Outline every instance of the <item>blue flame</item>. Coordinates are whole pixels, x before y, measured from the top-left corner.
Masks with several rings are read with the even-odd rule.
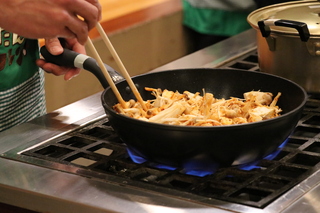
[[[259,161],[255,161],[257,162],[246,164],[247,165],[242,165],[238,166],[238,169],[248,171],[255,169],[258,169],[262,167],[256,165],[260,162]]]
[[[241,164],[238,168],[242,170],[249,171],[255,169],[259,169],[262,167],[256,165],[259,164],[260,160],[257,161],[246,164],[242,165]],[[278,148],[278,149],[264,158],[262,159],[268,160],[272,160],[280,153],[282,148],[286,145],[289,139],[285,140]]]
[[[185,172],[185,174],[196,176],[200,177],[204,177],[208,175],[210,175],[214,173],[214,171],[208,171],[196,170],[193,170]]]
[[[136,152],[129,148],[127,148],[127,151],[129,156],[132,160],[134,162],[138,164],[141,164],[146,162],[148,161],[144,158],[138,155]],[[176,169],[176,167],[169,166],[162,164],[158,164],[151,162],[149,162],[150,166],[156,168],[169,170],[171,171]]]
[[[268,160],[272,160],[280,153],[282,148],[286,145],[289,140],[288,138],[287,140],[286,140],[279,146],[277,150],[264,158],[264,159]]]
[[[219,164],[216,163],[209,159],[205,156],[198,156],[198,157],[191,160],[183,165],[183,173],[185,174],[202,177],[215,173],[218,168],[219,168]]]
[[[200,162],[196,160],[188,162],[184,165],[184,169],[181,171],[185,174],[201,177],[207,176],[215,173],[219,167],[219,164],[212,162],[205,164],[205,165]],[[127,150],[128,154],[134,163],[141,164],[147,162],[146,158],[141,157],[134,151],[129,148],[127,148]],[[237,168],[241,170],[249,171],[255,169],[260,169],[261,167],[257,165],[260,163],[260,160],[256,160],[258,161],[253,162],[243,165],[238,166]],[[268,160],[272,160],[280,153],[282,148],[285,146],[288,141],[288,139],[287,139],[279,146],[277,150],[264,158],[264,159]],[[172,171],[178,169],[175,167],[169,166],[161,164],[157,164],[152,162],[149,162],[149,166],[153,167],[154,168],[163,169]]]
[[[155,164],[151,163],[150,166],[160,169],[163,169],[172,171],[177,169],[178,168],[166,165],[160,164]]]
[[[135,153],[134,151],[128,148],[127,149],[128,155],[129,155],[133,162],[140,164],[141,164],[147,161],[147,160],[143,158],[136,154]]]

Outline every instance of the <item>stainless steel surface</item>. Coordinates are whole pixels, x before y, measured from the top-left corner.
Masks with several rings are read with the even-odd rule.
[[[38,167],[13,161],[8,161],[4,159],[0,159],[2,175],[0,179],[1,183],[0,198],[2,202],[34,210],[42,212],[55,212],[64,213],[77,212],[81,213],[110,212],[173,212],[177,211],[186,212],[210,212],[209,208],[190,202],[182,201],[158,194],[145,192],[93,180],[79,176]],[[222,210],[216,212],[227,212]]]
[[[317,14],[319,13],[319,8],[320,6],[319,1],[311,0],[306,0],[304,1],[291,1],[284,3],[279,4],[275,4],[255,10],[249,14],[248,19],[249,23],[256,29],[258,29],[258,22],[265,19],[276,20],[282,19],[286,20],[297,21],[307,24],[309,31],[312,36],[319,36],[320,29],[319,27]],[[298,36],[297,30],[293,28],[280,26],[270,26],[273,32],[289,35],[289,34]]]
[[[318,186],[316,187],[315,187],[299,199],[289,207],[283,211],[283,213],[298,212],[302,212],[315,213],[319,212],[320,207],[320,203],[318,202],[320,198],[320,187]]]
[[[203,49],[174,61],[165,65],[152,70],[152,72],[157,71],[162,71],[174,69],[193,68],[199,67],[206,68],[212,68],[216,67],[221,66],[233,60],[241,55],[245,54],[252,51],[252,50],[256,49],[256,34],[253,30],[249,30],[240,34],[229,39],[227,39],[221,42]]]
[[[219,213],[230,212],[299,212],[316,212],[319,206],[316,199],[319,195],[320,185],[320,172],[317,166],[312,176],[300,183],[264,209],[259,209],[238,204],[225,202],[217,200],[213,200],[214,205],[204,205],[203,203],[194,201],[190,198],[180,197],[172,197],[162,193],[127,185],[125,179],[115,184],[111,177],[107,177],[103,180],[83,176],[80,168],[70,165],[63,165],[52,162],[51,169],[40,166],[36,166],[36,162],[24,163],[18,152],[14,158],[3,153],[13,150],[29,149],[52,138],[81,127],[93,121],[104,117],[104,112],[100,100],[100,93],[74,103],[42,117],[0,133],[0,201],[9,204],[41,212],[54,212],[65,213],[75,212],[79,213],[112,212],[173,212],[177,213],[196,212],[215,212]],[[253,29],[213,46],[207,48],[162,67],[157,70],[191,67],[214,67],[226,63],[241,54],[254,50],[255,46],[255,33]],[[38,159],[31,159],[37,162]]]
[[[319,20],[318,13],[320,5],[318,1],[291,1],[286,3],[264,7],[252,12],[248,17],[248,21],[254,29],[258,31],[257,42],[259,59],[259,63],[261,71],[284,77],[297,83],[304,88],[307,92],[314,93],[320,93],[320,74],[319,70],[320,64],[320,54],[319,47],[320,43],[319,39]],[[307,24],[305,31],[310,31],[310,39],[306,32],[304,33],[298,33],[298,30],[289,25],[283,26],[270,25],[270,35],[263,37],[258,26],[258,21],[265,20],[270,23],[273,21],[281,19],[286,20],[285,22],[293,21]],[[302,37],[306,37],[306,41],[303,41]]]

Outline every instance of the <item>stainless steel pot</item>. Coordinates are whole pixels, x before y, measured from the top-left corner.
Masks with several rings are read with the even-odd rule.
[[[320,1],[295,1],[289,3],[277,4],[261,8],[252,12],[248,17],[248,22],[253,28],[257,30],[257,39],[259,63],[261,71],[273,74],[287,78],[301,85],[307,91],[311,93],[320,93]]]

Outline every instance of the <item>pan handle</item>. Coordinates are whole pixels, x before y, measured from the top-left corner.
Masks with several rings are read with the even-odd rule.
[[[71,50],[65,48],[63,53],[59,55],[53,55],[47,50],[45,46],[42,46],[40,50],[41,54],[47,62],[53,63],[60,66],[71,67],[76,67],[82,69],[84,69],[90,72],[95,75],[103,87],[105,88],[109,87],[109,85],[105,77],[95,59],[86,55],[82,54],[80,54]],[[111,67],[105,64],[105,66],[107,69],[113,81],[116,83],[123,80],[125,79],[116,71]]]
[[[309,32],[307,24],[303,22],[294,21],[290,20],[278,19],[266,19],[258,22],[258,25],[260,30],[263,37],[267,37],[270,35],[271,31],[270,27],[268,26],[279,26],[293,28],[297,30],[299,34],[301,41],[305,41],[304,42],[308,41],[308,40],[310,36],[310,32]]]

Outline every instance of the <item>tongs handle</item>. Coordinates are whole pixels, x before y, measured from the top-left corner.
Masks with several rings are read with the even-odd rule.
[[[63,53],[59,55],[52,55],[46,48],[46,46],[42,46],[40,49],[41,54],[45,59],[47,61],[51,63],[53,63],[60,66],[71,67],[75,67],[89,71],[96,76],[99,81],[103,87],[104,88],[110,87],[105,77],[97,63],[97,61],[93,58],[83,54],[80,54],[76,52],[69,49],[64,49]],[[107,69],[113,81],[116,83],[123,80],[125,79],[116,71],[111,67],[106,64],[103,65],[107,68]]]

